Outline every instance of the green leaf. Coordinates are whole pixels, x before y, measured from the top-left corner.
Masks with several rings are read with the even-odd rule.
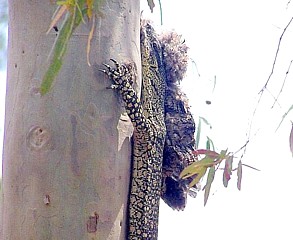
[[[211,130],[212,126],[204,117],[198,117],[202,120],[203,120],[206,125],[210,127]]]
[[[198,149],[199,145],[201,130],[201,120],[199,117],[198,127],[197,127],[196,142],[196,149]]]
[[[207,139],[206,148],[210,150],[211,148],[214,152],[215,151],[215,147],[213,142],[207,135]]]
[[[58,74],[62,66],[62,61],[59,59],[55,59],[51,64],[48,69],[44,76],[43,81],[41,85],[41,89],[40,91],[42,96],[44,95],[50,90],[54,80]]]
[[[210,142],[208,138],[207,137],[206,145],[206,149],[210,150]]]
[[[226,188],[228,185],[228,183],[230,179],[232,174],[232,170],[233,156],[228,156],[225,162],[225,166],[223,176],[223,184]]]
[[[228,154],[227,153],[228,149],[224,150],[221,150],[220,154],[219,155],[218,159],[224,159],[230,157],[226,155]]]
[[[204,196],[204,206],[206,205],[209,195],[212,182],[213,182],[215,174],[215,166],[211,166],[213,167],[210,167],[207,178],[207,182],[204,188],[205,189]]]
[[[162,7],[161,0],[158,0],[160,8],[160,13],[161,25],[163,25],[163,20]]]
[[[196,185],[205,174],[207,170],[207,167],[205,166],[200,166],[197,171],[196,177],[195,177],[189,185],[190,188]]]
[[[180,173],[179,178],[185,179],[192,176],[197,175],[201,172],[202,172],[202,169],[205,168],[205,171],[207,167],[212,167],[214,162],[213,159],[207,156],[201,160],[197,162],[195,162],[188,166]]]
[[[42,96],[46,94],[51,88],[53,83],[59,72],[62,66],[63,62],[63,58],[66,52],[68,43],[71,36],[74,30],[80,23],[82,19],[82,15],[78,12],[77,14],[78,7],[77,9],[77,5],[74,9],[73,13],[70,14],[68,13],[63,25],[60,30],[59,34],[56,40],[54,45],[53,56],[51,60],[51,64],[49,65],[48,69],[43,78],[40,90]]]
[[[239,161],[237,169],[237,187],[240,192],[241,189],[242,174],[242,163],[243,162]]]
[[[149,7],[152,13],[153,13],[153,8],[154,10],[155,5],[153,0],[147,0],[148,4]]]

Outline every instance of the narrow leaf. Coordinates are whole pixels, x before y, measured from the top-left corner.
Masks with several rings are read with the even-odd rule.
[[[212,139],[210,139],[207,135],[207,141],[208,141],[211,148],[209,149],[213,149],[211,150],[215,151],[215,147],[213,142]]]
[[[60,70],[63,63],[63,57],[66,51],[67,46],[68,42],[73,30],[72,24],[74,19],[72,15],[69,15],[69,16],[63,25],[56,40],[54,47],[54,52],[53,56],[52,61],[43,79],[41,86],[41,95],[44,95],[50,90],[54,80],[58,74]]]
[[[81,8],[82,5],[83,7],[84,1],[82,0],[78,0],[80,1],[76,2],[76,5],[75,5],[79,12],[80,17],[82,22],[85,24],[86,23],[83,17],[84,16],[83,12]]]
[[[198,172],[196,176],[189,185],[190,188],[196,185],[201,179],[205,174],[207,170],[207,167],[206,166],[202,166],[198,168]]]
[[[162,7],[161,0],[158,0],[160,9],[160,13],[161,25],[163,25],[163,18]]]
[[[200,147],[199,146],[200,139],[201,129],[201,120],[199,117],[198,127],[197,127],[196,142],[196,148]]]
[[[147,0],[149,8],[150,8],[150,9],[152,13],[155,6],[154,1],[152,0]]]
[[[237,187],[240,192],[241,189],[242,174],[242,163],[243,162],[239,161],[237,169]]]
[[[206,149],[210,150],[210,142],[208,138],[207,137],[206,145]]]
[[[53,55],[50,66],[44,76],[40,89],[41,95],[45,95],[51,88],[53,83],[59,72],[62,66],[63,62],[63,58],[66,52],[68,43],[71,36],[75,28],[79,25],[81,21],[81,17],[80,14],[76,14],[76,10],[71,14],[66,16],[68,16],[60,30],[59,34],[55,42],[53,53]]]
[[[204,188],[205,188],[204,197],[204,206],[206,205],[209,195],[212,182],[213,182],[215,174],[215,166],[211,166],[213,167],[210,167],[207,178],[207,182]]]
[[[228,185],[228,183],[230,179],[232,174],[232,170],[233,156],[228,156],[225,162],[225,166],[223,176],[223,184],[226,188]]]
[[[180,173],[179,178],[185,179],[192,176],[199,174],[202,170],[202,168],[205,168],[213,166],[213,159],[206,156],[206,157],[201,160],[197,162],[195,162],[188,166]]]
[[[206,125],[210,127],[211,130],[212,126],[204,117],[200,117],[201,121],[202,119]]]
[[[219,155],[219,159],[223,159],[228,158],[227,153],[228,149],[224,150],[221,150],[220,154]]]
[[[52,85],[54,80],[58,74],[60,70],[62,65],[62,61],[59,59],[54,59],[54,60],[51,64],[44,76],[43,81],[41,85],[41,90],[40,88],[41,95],[43,95],[47,93],[50,89]]]
[[[290,140],[289,138],[290,144],[290,149],[293,157],[293,122],[292,125],[290,135]]]

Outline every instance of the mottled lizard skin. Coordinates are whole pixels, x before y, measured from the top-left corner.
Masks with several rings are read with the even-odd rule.
[[[129,226],[127,238],[132,240],[139,239],[157,239],[160,196],[172,209],[183,210],[186,204],[187,192],[194,196],[195,189],[188,189],[189,180],[179,180],[179,173],[188,165],[196,160],[192,152],[195,148],[194,134],[195,130],[194,120],[191,114],[187,99],[185,95],[178,86],[186,71],[187,61],[187,49],[185,44],[181,41],[175,32],[158,37],[149,21],[142,20],[140,34],[142,70],[142,83],[141,100],[139,100],[135,91],[132,86],[136,78],[136,68],[134,63],[124,63],[120,64],[113,60],[115,67],[105,64],[107,69],[103,70],[113,81],[112,87],[118,90],[123,99],[126,111],[134,125],[132,171],[129,202]]]
[[[158,229],[159,203],[160,199],[162,176],[162,162],[166,131],[164,118],[165,76],[162,60],[162,54],[161,47],[153,28],[148,22],[141,21],[141,50],[142,72],[142,85],[141,100],[139,100],[131,84],[136,76],[133,63],[119,65],[115,60],[115,68],[105,65],[107,68],[106,73],[114,81],[114,88],[118,89],[124,101],[126,110],[134,126],[133,141],[133,163],[129,202],[129,226],[128,239],[157,239]]]

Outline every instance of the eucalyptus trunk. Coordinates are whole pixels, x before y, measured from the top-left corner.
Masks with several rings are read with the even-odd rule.
[[[139,25],[140,9],[138,0],[122,0],[104,1],[95,21],[95,31],[91,42],[90,59],[91,66],[88,65],[86,50],[91,24],[83,23],[75,30],[70,40],[61,70],[57,77],[51,90],[42,97],[40,93],[41,81],[48,67],[55,39],[57,27],[46,34],[56,7],[52,1],[9,0],[8,80],[7,87],[3,166],[2,239],[16,240],[23,239],[78,239],[125,239],[127,219],[127,206],[129,186],[131,147],[130,141],[131,125],[127,117],[123,115],[123,109],[115,91],[107,88],[112,84],[99,70],[104,62],[109,62],[110,57],[120,61],[134,60],[140,67],[139,38]]]

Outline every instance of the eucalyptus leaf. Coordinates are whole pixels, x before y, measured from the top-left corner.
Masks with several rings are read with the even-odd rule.
[[[223,184],[226,188],[228,185],[228,183],[231,178],[232,172],[232,166],[233,160],[233,156],[228,156],[225,162],[225,166],[223,176]]]
[[[196,138],[196,149],[198,149],[200,140],[201,130],[201,118],[199,118],[197,129]]]
[[[199,161],[195,162],[188,166],[180,173],[179,177],[183,179],[185,179],[192,176],[199,174],[202,170],[202,168],[205,168],[213,166],[214,160],[211,158],[207,156],[206,157]]]
[[[212,182],[213,182],[215,174],[215,166],[211,166],[213,167],[210,167],[207,178],[207,182],[204,189],[205,189],[204,196],[204,206],[206,205],[209,195]]]
[[[290,146],[290,150],[292,154],[293,157],[293,122],[292,124],[289,140]]]
[[[53,53],[53,58],[52,56],[51,62],[44,76],[40,89],[41,95],[45,95],[51,88],[63,64],[63,58],[66,52],[68,43],[71,36],[74,30],[80,23],[82,19],[82,17],[79,12],[76,11],[78,7],[75,7],[73,13],[67,13],[67,16],[65,21],[61,28],[58,36],[55,42]]]
[[[237,187],[240,192],[241,189],[242,174],[242,163],[243,162],[239,161],[237,169]]]

